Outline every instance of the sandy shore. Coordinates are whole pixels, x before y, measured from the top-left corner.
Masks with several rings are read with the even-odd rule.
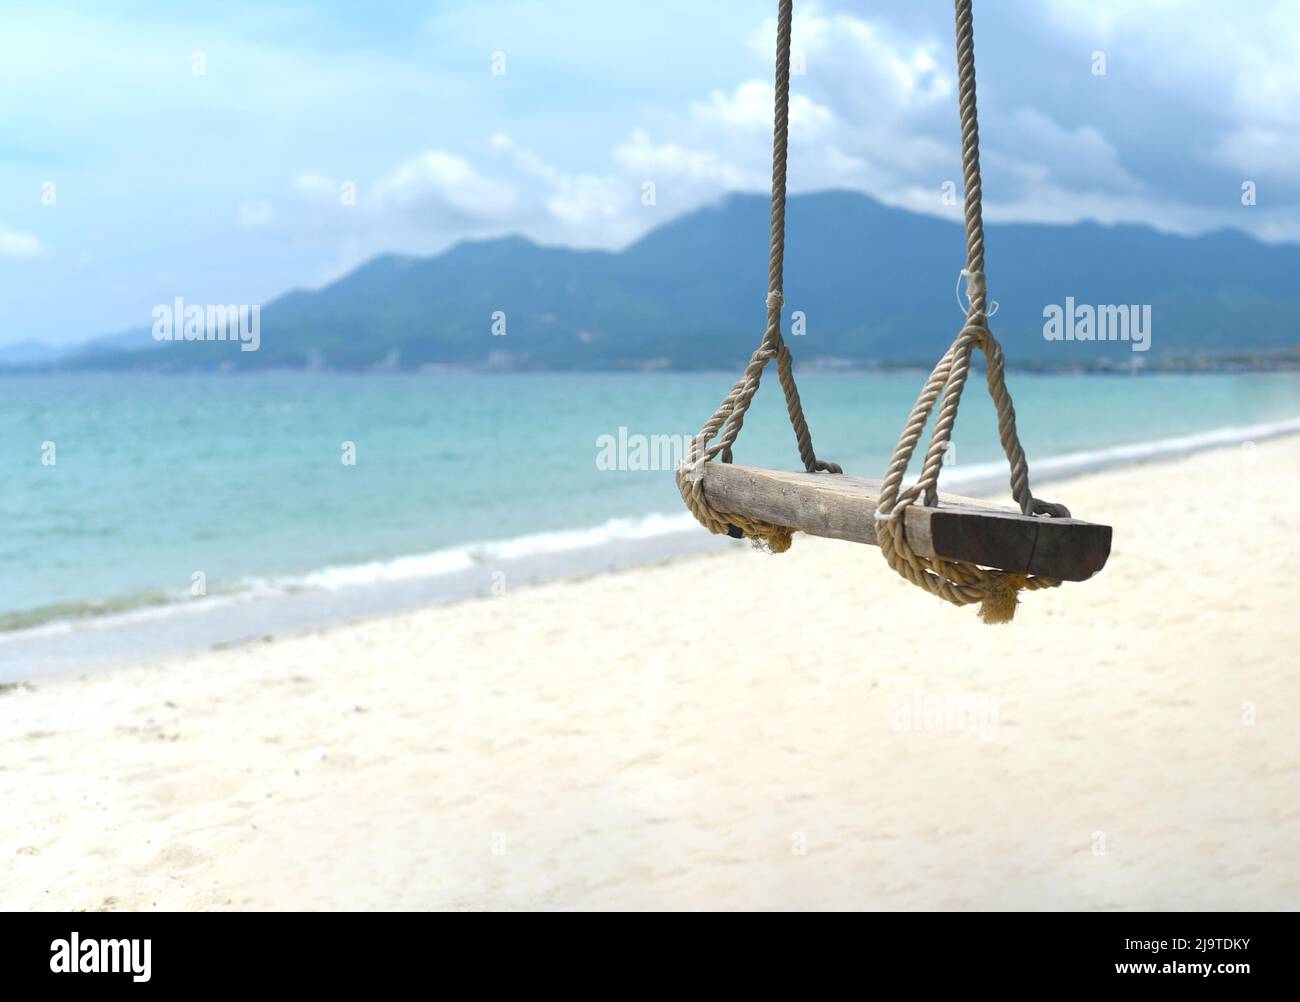
[[[903,583],[872,548],[799,537],[791,553],[777,557],[739,550],[443,607],[151,665],[0,691],[0,904],[7,909],[402,908],[1295,908],[1300,900],[1300,590],[1299,437],[1074,480],[1041,493],[1117,530],[1112,562],[1097,580],[1027,597],[1014,625],[991,628]]]

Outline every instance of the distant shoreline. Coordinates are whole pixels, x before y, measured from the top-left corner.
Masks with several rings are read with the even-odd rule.
[[[342,367],[289,365],[257,367],[231,364],[213,367],[179,367],[171,365],[117,364],[102,365],[72,364],[0,366],[0,377],[50,376],[93,373],[159,375],[163,376],[300,374],[305,375],[396,375],[613,374],[620,373],[677,375],[691,373],[733,371],[725,366],[699,366],[677,367],[656,361],[601,367],[568,367],[532,365],[437,363],[398,368],[381,364],[368,367]],[[1277,355],[1210,357],[1159,357],[1137,356],[1127,361],[1107,357],[1090,362],[1048,363],[1007,361],[1007,371],[1015,374],[1044,375],[1211,375],[1300,371],[1300,351]],[[795,365],[797,374],[857,374],[915,372],[929,372],[933,361],[866,362],[814,358]],[[982,355],[974,360],[973,368],[983,371]]]

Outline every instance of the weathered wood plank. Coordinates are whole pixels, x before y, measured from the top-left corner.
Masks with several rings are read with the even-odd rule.
[[[1025,516],[1018,511],[951,494],[939,494],[939,508],[911,505],[903,516],[908,542],[918,555],[940,557],[1018,572],[1082,582],[1102,569],[1110,553],[1112,527],[1076,520]],[[822,473],[777,471],[713,462],[705,464],[704,492],[710,504],[720,512],[736,512],[818,536],[877,545],[874,515],[881,481]]]

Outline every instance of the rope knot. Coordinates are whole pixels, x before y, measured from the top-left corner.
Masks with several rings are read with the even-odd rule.
[[[960,346],[964,340],[970,342],[973,347],[978,348],[987,355],[996,344],[996,340],[987,326],[983,321],[967,323],[958,334],[956,345]]]
[[[1063,504],[1048,502],[1035,497],[1032,500],[1032,513],[1036,515],[1043,515],[1055,518],[1071,518],[1069,509]]]
[[[769,292],[766,298],[766,305],[769,309],[782,306],[784,301],[784,297],[782,292],[778,290],[774,290]]]

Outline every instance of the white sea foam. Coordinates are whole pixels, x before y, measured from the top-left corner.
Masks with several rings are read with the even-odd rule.
[[[244,578],[231,590],[194,599],[185,591],[161,600],[155,594],[139,607],[108,612],[96,611],[88,605],[86,615],[64,616],[24,628],[0,633],[0,646],[18,642],[150,622],[168,617],[198,614],[278,596],[307,592],[339,592],[347,589],[432,578],[484,568],[494,568],[531,557],[596,550],[614,543],[642,541],[691,531],[697,524],[687,512],[611,519],[598,526],[582,529],[559,530],[500,540],[472,543],[387,560],[327,567],[301,575],[272,578]]]
[[[1063,454],[1059,456],[1034,459],[1029,466],[1033,480],[1058,479],[1097,470],[1175,457],[1218,446],[1260,441],[1281,435],[1300,432],[1300,418],[1242,426],[1230,426],[1199,433]],[[939,484],[946,489],[958,489],[1005,479],[1008,474],[1005,461],[944,467]]]
[[[501,540],[466,544],[422,554],[360,564],[324,568],[299,577],[282,579],[277,583],[281,589],[314,588],[332,590],[375,583],[408,580],[470,570],[477,567],[542,555],[594,549],[616,542],[644,540],[687,531],[696,524],[688,512],[669,514],[655,513],[640,517],[611,519],[600,525],[588,528],[550,531]]]

